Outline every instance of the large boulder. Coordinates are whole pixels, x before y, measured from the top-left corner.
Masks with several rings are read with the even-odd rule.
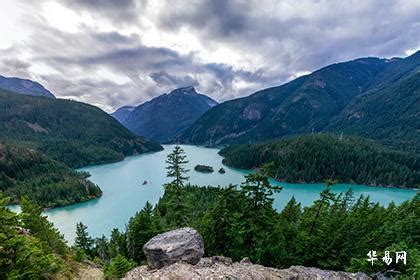
[[[197,264],[204,255],[204,246],[202,237],[196,230],[187,227],[174,230],[157,235],[150,240],[142,247],[147,259],[149,267],[154,268],[161,268],[180,261],[191,264]]]

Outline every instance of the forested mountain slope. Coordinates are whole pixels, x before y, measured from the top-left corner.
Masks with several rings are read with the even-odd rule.
[[[281,86],[263,90],[244,98],[232,100],[224,103],[207,112],[180,137],[181,142],[200,144],[208,144],[245,143],[249,141],[253,142],[275,138],[287,135],[315,132],[322,130],[334,116],[338,114],[353,98],[365,90],[369,85],[369,81],[389,65],[379,58],[367,58],[348,62],[331,65],[306,76],[301,77]]]
[[[392,58],[385,61],[390,64],[384,71],[380,73],[372,80],[371,85],[368,89],[368,91],[376,90],[385,88],[392,85],[400,80],[411,76],[419,72],[420,68],[420,51],[417,52],[405,58]]]
[[[334,135],[308,135],[258,144],[247,144],[225,148],[219,153],[225,157],[223,163],[233,167],[249,169],[259,167],[266,163],[275,162],[276,178],[282,181],[291,182],[321,182],[327,178],[335,179],[340,182],[390,186],[413,187],[420,187],[420,157],[408,153],[398,152],[364,139],[351,137],[341,137]]]
[[[410,56],[403,59],[392,59],[364,58],[331,65],[278,87],[269,88],[258,92],[246,97],[224,102],[208,111],[180,136],[177,140],[184,143],[215,145],[256,142],[292,135],[324,131],[333,131],[339,133],[346,131],[357,133],[357,129],[346,129],[343,121],[339,121],[340,125],[332,125],[337,118],[343,118],[344,111],[351,111],[353,106],[364,96],[374,92],[383,94],[388,97],[378,95],[376,116],[368,115],[369,119],[363,120],[368,124],[383,116],[387,118],[388,108],[393,107],[393,115],[405,115],[404,120],[398,118],[381,137],[390,131],[397,130],[403,126],[403,132],[398,133],[399,140],[408,141],[413,137],[413,132],[408,131],[414,127],[401,124],[407,119],[412,123],[416,123],[417,114],[406,114],[405,110],[410,107],[410,112],[419,106],[417,94],[418,90],[418,77],[417,73],[420,66],[420,51]],[[364,136],[375,138],[377,133],[368,126],[360,126]],[[375,103],[364,102],[358,106],[363,107]],[[403,91],[407,89],[411,91],[393,94],[397,91]],[[400,103],[403,94],[408,98]],[[418,134],[418,126],[414,126]]]
[[[135,135],[120,124],[113,118],[98,108],[88,104],[67,100],[27,96],[0,90],[0,141],[15,142],[37,149],[46,155],[71,167],[80,167],[85,165],[109,162],[120,160],[127,155],[152,151],[163,149],[160,145]]]
[[[0,191],[11,197],[13,203],[17,203],[22,196],[26,196],[39,205],[43,207],[51,207],[62,206],[91,199],[100,196],[102,193],[98,186],[86,179],[88,174],[76,172],[65,165],[49,158],[35,150],[21,147],[13,147],[8,145],[0,144]]]
[[[392,85],[380,90],[373,91],[358,97],[349,104],[338,117],[326,130],[362,136],[379,140],[387,144],[397,146],[402,149],[420,153],[420,71],[408,77],[403,78]]]

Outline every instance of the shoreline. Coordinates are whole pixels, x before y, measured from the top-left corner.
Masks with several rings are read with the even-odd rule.
[[[380,188],[391,189],[396,189],[409,190],[420,191],[420,188],[414,187],[391,186],[389,184],[388,186],[384,185],[374,184],[362,182],[354,182],[356,181],[349,182],[337,181],[337,184],[351,184],[364,185],[370,187]],[[312,181],[311,182],[305,181],[286,181],[279,178],[274,177],[270,177],[270,178],[279,183],[296,184],[324,184],[324,182],[320,182]],[[255,172],[259,169],[257,168],[246,169],[244,168],[240,168],[228,165],[222,162],[223,165],[229,168],[232,168],[249,172]]]

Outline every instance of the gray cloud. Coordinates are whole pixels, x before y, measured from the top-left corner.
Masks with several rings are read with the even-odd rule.
[[[249,2],[239,1],[211,0],[190,2],[185,8],[182,1],[175,1],[174,9],[169,9],[168,12],[162,11],[161,17],[158,19],[160,26],[167,28],[165,29],[181,28],[186,25],[189,25],[206,33],[211,37],[234,37],[239,33],[243,33],[251,27],[251,16],[252,7]]]
[[[126,0],[64,0],[63,3],[72,8],[76,10],[83,10],[93,14],[98,15],[102,17],[110,19],[113,23],[118,25],[123,24],[135,23],[141,10],[144,1]]]
[[[29,62],[17,59],[11,58],[5,58],[1,60],[0,61],[0,73],[14,73],[14,75],[19,77],[28,78],[28,69],[31,65]]]
[[[95,22],[95,26],[85,22],[77,25],[77,32],[68,32],[48,23],[42,12],[42,4],[34,4],[28,8],[26,16],[22,18],[20,24],[30,35],[7,49],[0,50],[0,74],[33,78],[43,83],[59,97],[73,98],[97,105],[109,112],[123,105],[133,105],[178,87],[193,85],[200,91],[220,101],[250,94],[259,89],[280,84],[305,71],[311,71],[332,63],[367,56],[379,56],[388,57],[405,55],[406,51],[420,48],[420,3],[416,1],[394,1],[385,7],[381,1],[286,1],[224,1],[220,0],[184,1],[151,1],[129,0],[115,1],[83,0],[60,0],[61,4],[81,15],[89,15]],[[180,39],[174,43],[170,36]]]
[[[313,70],[329,63],[364,56],[384,56],[403,55],[407,49],[419,47],[420,21],[420,3],[415,1],[395,1],[385,4],[381,0],[367,1],[298,1],[262,1],[256,0],[248,1],[204,0],[198,1],[186,8],[178,0],[172,9],[161,11],[158,23],[163,28],[170,30],[188,27],[194,33],[211,46],[213,42],[219,42],[267,57],[276,62],[283,67],[289,67],[299,70]],[[266,8],[259,12],[260,7]]]
[[[175,84],[177,88],[178,87],[197,86],[199,85],[197,81],[191,76],[187,75],[182,77],[169,74],[167,72],[163,71],[158,71],[160,72],[155,72],[150,74],[150,77],[158,84],[173,87]]]

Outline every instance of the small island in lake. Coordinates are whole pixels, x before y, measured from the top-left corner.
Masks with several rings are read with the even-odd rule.
[[[195,171],[205,173],[210,173],[214,172],[213,167],[204,165],[196,165],[194,169]]]
[[[225,174],[226,172],[224,168],[222,168],[224,167],[220,168],[218,172],[221,174]]]

